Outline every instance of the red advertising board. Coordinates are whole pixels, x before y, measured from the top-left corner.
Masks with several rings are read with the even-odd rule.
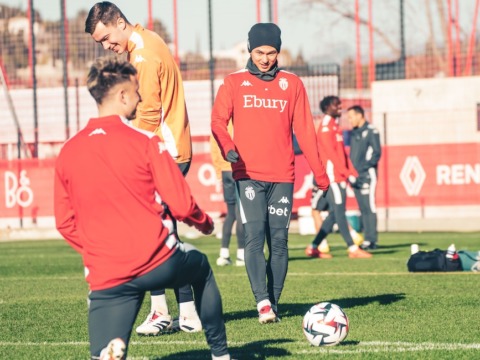
[[[406,146],[394,146],[384,147],[379,169],[379,178],[377,192],[377,207],[402,207],[480,204],[480,144],[470,143],[468,144],[449,144]],[[38,160],[0,161],[0,218],[38,217],[53,216],[53,180],[55,159]],[[225,212],[222,190],[216,180],[214,170],[209,153],[195,154],[187,179],[194,195],[201,207],[210,212]],[[294,189],[294,212],[300,206],[309,206],[310,201],[312,176],[305,158],[301,155],[296,157],[296,179]],[[355,208],[356,204],[350,193],[348,208]]]

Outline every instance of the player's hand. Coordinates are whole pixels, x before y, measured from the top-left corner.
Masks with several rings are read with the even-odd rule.
[[[325,174],[323,174],[323,176],[316,178],[315,178],[318,188],[326,193],[329,187],[330,183],[328,176]]]
[[[231,150],[227,153],[226,158],[226,160],[231,163],[236,163],[238,161],[239,157],[238,153],[236,151],[232,150]]]
[[[214,230],[214,223],[212,219],[209,215],[205,214],[206,215],[205,220],[204,222],[195,226],[198,231],[205,235],[210,235]]]
[[[356,183],[357,179],[355,176],[351,175],[349,177],[348,175],[348,180],[352,186],[353,185]]]

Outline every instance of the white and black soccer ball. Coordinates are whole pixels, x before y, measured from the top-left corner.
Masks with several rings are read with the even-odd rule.
[[[329,302],[321,302],[311,307],[305,315],[302,324],[303,331],[308,341],[315,346],[330,346],[337,345],[347,337],[349,329],[349,323],[348,318],[344,311],[337,305]]]

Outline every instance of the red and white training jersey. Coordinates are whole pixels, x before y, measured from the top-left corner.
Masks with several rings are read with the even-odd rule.
[[[197,207],[186,181],[161,140],[153,133],[135,128],[117,116],[90,119],[86,127],[64,144],[56,163],[54,189],[54,204],[57,229],[72,247],[82,255],[87,279],[91,290],[99,290],[114,287],[147,273],[168,259],[177,248],[177,241],[162,219],[163,208],[161,201],[167,203],[172,214],[179,220],[204,215]]]
[[[351,168],[349,168],[349,161],[345,151],[343,136],[340,130],[336,119],[329,115],[325,115],[322,120],[317,130],[317,139],[322,161],[325,164],[328,177],[331,182],[342,182],[347,180],[349,175],[357,176],[356,172]]]
[[[245,69],[227,76],[218,91],[212,112],[212,132],[218,143],[224,157],[231,150],[235,150],[240,156],[238,162],[232,164],[233,176],[236,180],[245,178],[269,182],[283,182],[290,183],[294,182],[294,155],[292,137],[292,129],[320,187],[328,188],[328,180],[326,176],[324,167],[319,157],[313,121],[307,96],[303,83],[296,75],[285,71],[279,71],[274,80],[270,81],[261,80]],[[227,130],[227,124],[232,118],[234,127],[232,139]]]

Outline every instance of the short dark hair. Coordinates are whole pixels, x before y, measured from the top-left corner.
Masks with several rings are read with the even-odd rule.
[[[87,79],[87,87],[90,93],[95,100],[97,104],[101,104],[103,99],[107,96],[112,88],[117,85],[126,82],[131,81],[131,76],[135,76],[137,73],[136,69],[127,61],[119,59],[115,57],[99,57],[91,67]]]
[[[364,117],[364,109],[359,105],[354,105],[350,107],[346,110],[349,111],[354,111],[356,113],[361,114],[362,117]]]
[[[331,95],[332,96],[327,96],[322,99],[319,104],[320,110],[324,113],[325,113],[328,107],[336,100],[340,101],[339,97]]]
[[[105,25],[110,25],[115,23],[119,18],[123,18],[128,25],[130,23],[122,12],[116,5],[112,3],[107,1],[103,1],[95,4],[90,10],[86,19],[85,24],[85,32],[91,34],[94,32],[96,27],[99,22],[103,23]]]

